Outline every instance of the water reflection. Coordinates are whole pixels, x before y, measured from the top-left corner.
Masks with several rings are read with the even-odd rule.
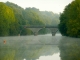
[[[25,58],[22,60],[27,60]]]
[[[60,60],[59,55],[61,54],[59,53],[54,53],[56,54],[45,56],[38,57],[40,58],[36,60]]]
[[[41,56],[45,56],[48,57],[53,56],[54,57],[57,53],[58,55],[58,59],[59,57],[59,52],[58,45],[60,40],[59,40],[61,37],[54,36],[56,37],[48,36],[16,36],[14,37],[0,37],[0,60],[36,60],[40,58]],[[4,44],[4,40],[6,40],[6,44]],[[48,60],[50,60],[49,58]]]
[[[80,60],[80,38],[73,38],[67,37],[63,37],[60,42],[59,48],[60,50],[60,54],[61,60]]]

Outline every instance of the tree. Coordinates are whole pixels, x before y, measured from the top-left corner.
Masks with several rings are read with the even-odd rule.
[[[43,25],[45,24],[41,21],[37,12],[38,10],[35,8],[26,8],[25,11],[26,15],[25,13],[26,20],[28,20],[28,23],[31,25]]]
[[[15,17],[12,9],[4,4],[5,3],[0,2],[0,36],[4,36],[9,35],[9,31],[10,25],[11,24],[14,22],[15,22]]]
[[[21,33],[19,32],[23,29],[21,29],[21,25],[26,25],[26,23],[23,16],[24,9],[19,6],[16,4],[10,2],[6,2],[5,4],[10,7],[11,7],[14,13],[16,21],[14,22],[16,23],[11,24],[10,29],[9,33],[10,31],[10,35],[17,35]]]
[[[12,16],[11,13],[8,15],[5,13],[7,9],[8,8],[3,7],[5,8],[3,10],[2,7],[3,9],[2,5],[1,8],[2,10],[0,11],[4,11],[2,13],[0,12],[2,15],[1,17],[0,15],[0,20],[2,21],[0,21],[2,26],[1,27],[0,31],[3,31],[1,32],[0,33],[1,34],[5,35],[3,34],[8,35],[17,35],[21,33],[23,35],[30,34],[28,33],[32,34],[31,31],[24,29],[20,26],[25,25],[51,25],[55,26],[58,25],[59,21],[58,17],[60,16],[58,14],[54,14],[54,13],[50,11],[51,12],[45,11],[39,11],[39,9],[32,7],[34,8],[26,8],[25,10],[21,7],[16,4],[10,2],[6,2],[4,5],[9,8],[8,11],[10,9],[12,12]],[[5,18],[8,18],[6,19],[4,19],[3,13],[5,16]],[[5,22],[2,20],[3,18],[5,21]],[[44,32],[45,32],[45,30],[41,31]],[[22,32],[20,31],[25,30]],[[4,33],[2,32],[5,31]],[[7,28],[6,26],[7,24]]]
[[[68,3],[68,7],[67,5],[63,13],[61,13],[60,18],[60,20],[59,29],[62,35],[74,37],[80,37],[80,24],[79,26],[80,22],[80,0],[75,0],[69,4]]]

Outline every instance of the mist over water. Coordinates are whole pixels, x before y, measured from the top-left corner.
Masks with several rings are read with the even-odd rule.
[[[79,41],[80,39],[79,38],[77,39],[77,38],[65,37],[65,36],[61,36],[60,34],[57,34],[55,36],[52,36],[51,34],[46,34],[46,35],[38,35],[38,36],[33,36],[32,34],[31,36],[8,36],[8,37],[0,37],[0,60],[5,60],[5,59],[7,60],[10,59],[10,60],[54,60],[55,59],[55,60],[64,60],[65,58],[64,56],[68,56],[68,57],[66,57],[67,59],[68,57],[73,57],[73,56],[75,57],[74,55],[76,54],[76,55],[80,55],[78,54],[80,50],[79,50],[80,48],[79,47],[80,47],[79,43],[80,41]],[[74,51],[76,51],[76,49],[78,49],[78,51],[77,51],[78,53],[75,52],[69,52],[71,49],[74,49]],[[74,53],[74,55],[72,54],[72,56],[68,55],[68,54]],[[4,44],[4,40],[7,42]],[[65,51],[66,51],[66,54],[65,54]],[[73,48],[76,48],[76,49]],[[70,48],[72,48],[70,49]],[[69,53],[67,54],[67,53]],[[72,50],[73,51],[73,50]],[[69,60],[70,60],[70,59]]]

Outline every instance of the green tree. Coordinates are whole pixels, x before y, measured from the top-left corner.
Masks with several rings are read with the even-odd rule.
[[[60,16],[60,20],[59,29],[62,35],[74,37],[80,37],[80,24],[79,26],[80,22],[80,0],[75,0],[69,4],[68,3],[68,7],[67,5],[64,11]]]
[[[15,23],[12,23],[10,27],[11,27],[10,30],[10,35],[17,35],[21,33],[19,32],[23,29],[21,29],[21,25],[26,25],[26,23],[23,16],[24,9],[19,6],[15,4],[10,2],[6,2],[6,5],[12,8],[15,16],[15,20],[16,19]]]
[[[30,34],[27,32],[31,32],[30,31],[25,29],[20,26],[23,25],[54,25],[55,26],[59,24],[59,15],[58,14],[54,14],[54,13],[50,11],[51,12],[45,11],[39,11],[39,9],[32,7],[34,8],[28,8],[24,9],[16,4],[15,4],[11,2],[6,2],[5,4],[10,7],[11,7],[13,11],[15,16],[15,20],[16,20],[14,24],[13,22],[10,26],[10,30],[9,28],[10,35],[18,35],[16,34],[21,33],[23,35]],[[45,30],[41,31],[44,32],[45,32]],[[22,30],[23,32],[21,32]],[[23,31],[23,30],[24,30],[25,31]]]
[[[4,36],[9,35],[9,31],[10,25],[11,24],[14,22],[15,22],[15,17],[12,9],[4,4],[5,3],[0,2],[0,36]]]
[[[25,11],[26,15],[25,13],[26,20],[28,20],[28,23],[31,25],[43,25],[45,24],[41,21],[37,12],[37,9],[35,8],[26,8]]]

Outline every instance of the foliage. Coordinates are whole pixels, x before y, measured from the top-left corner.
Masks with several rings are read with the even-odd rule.
[[[80,0],[74,0],[72,3],[68,4],[68,7],[67,5],[63,13],[61,13],[60,18],[60,20],[59,29],[62,34],[62,35],[76,37],[80,37],[80,24],[79,26],[80,22]]]
[[[48,11],[41,11],[41,13],[40,17],[45,24],[46,25],[50,25],[57,26],[59,23],[59,15],[57,14],[52,13],[54,12]]]
[[[10,30],[10,35],[18,35],[20,33],[21,29],[21,25],[27,24],[26,23],[23,16],[23,10],[24,12],[23,8],[22,8],[15,4],[10,2],[6,2],[6,5],[12,8],[15,16],[15,20],[16,19],[15,23],[12,24]]]
[[[26,8],[25,11],[26,15],[25,13],[26,20],[28,20],[28,24],[33,25],[44,25],[42,21],[40,20],[39,16],[35,10],[38,10],[36,9],[34,10],[33,8]]]
[[[16,20],[18,20],[19,24],[23,24],[22,25],[26,24],[23,16],[24,16],[23,13],[24,9],[19,6],[16,4],[10,2],[6,2],[6,5],[12,8],[14,12]]]
[[[54,14],[53,12],[43,11],[39,11],[39,9],[32,7],[34,8],[28,8],[24,9],[16,4],[9,2],[5,2],[7,3],[0,2],[0,36],[16,35],[21,34],[21,35],[25,35],[32,34],[32,33],[29,29],[25,29],[25,28],[21,26],[23,25],[30,25],[28,26],[33,25],[54,25],[55,26],[59,24],[59,18],[58,20],[59,16],[58,14]],[[48,31],[44,29],[41,31],[39,32],[42,33],[40,32],[45,33]]]
[[[9,35],[9,30],[10,26],[14,21],[15,23],[15,17],[12,9],[4,4],[5,3],[0,2],[0,36],[4,36]]]

